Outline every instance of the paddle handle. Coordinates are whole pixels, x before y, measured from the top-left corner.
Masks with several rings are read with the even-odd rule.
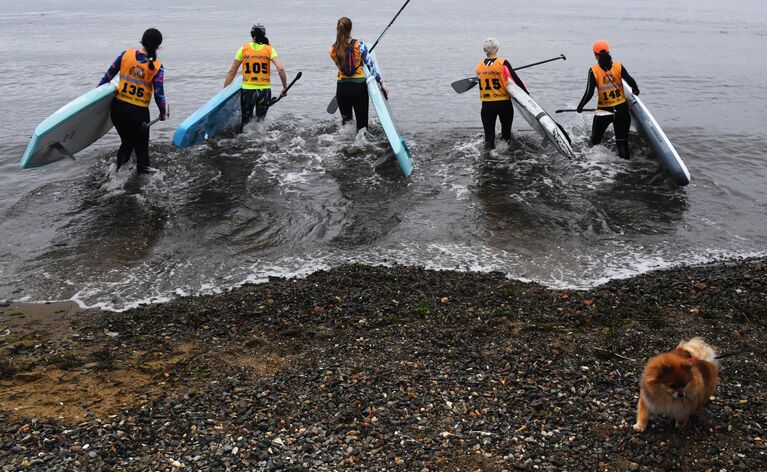
[[[299,71],[293,79],[288,85],[285,89],[286,93],[295,83],[298,80],[302,77],[302,71]],[[283,97],[281,94],[280,96],[275,99],[269,104],[269,108],[275,104],[280,101]]]
[[[142,123],[142,129],[144,130],[148,130],[148,129],[159,121],[160,121],[160,116],[158,116],[158,117],[151,121]],[[167,105],[166,110],[166,118],[169,117],[170,113],[170,109],[169,105]]]
[[[560,110],[556,110],[555,113],[574,112],[578,112],[578,110],[576,109],[558,109]],[[598,110],[599,109],[591,108],[589,109],[583,109],[580,111],[585,112],[594,112]]]

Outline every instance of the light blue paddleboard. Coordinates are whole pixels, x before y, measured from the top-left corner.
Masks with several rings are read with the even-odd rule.
[[[116,90],[115,86],[110,82],[90,91],[70,102],[52,114],[37,126],[20,161],[20,167],[26,169],[47,165],[66,158],[74,158],[74,154],[88,147],[108,132],[113,126],[110,115],[111,106]]]
[[[238,78],[218,93],[180,124],[174,133],[173,140],[174,146],[182,148],[200,144],[226,130],[238,126],[241,122],[241,108],[240,104],[241,78]]]
[[[382,127],[394,153],[397,160],[398,164],[405,176],[410,176],[413,171],[413,161],[411,153],[404,139],[400,134],[394,122],[388,102],[384,97],[383,92],[380,86],[365,64],[363,66],[366,77],[368,92]],[[374,54],[371,54],[372,61],[376,61],[376,67],[379,67]]]

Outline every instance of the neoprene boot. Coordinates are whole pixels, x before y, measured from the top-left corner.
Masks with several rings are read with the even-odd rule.
[[[616,140],[616,144],[618,155],[620,158],[628,160],[630,159],[630,153],[628,144],[627,140]]]

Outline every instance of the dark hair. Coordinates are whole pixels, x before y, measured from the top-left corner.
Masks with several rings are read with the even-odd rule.
[[[345,57],[344,53],[351,39],[352,21],[347,17],[340,17],[337,23],[337,37],[333,47],[337,62],[342,68],[351,69],[351,63],[344,64]],[[352,61],[350,57],[347,61],[348,62]]]
[[[154,28],[149,28],[144,33],[141,40],[141,43],[146,51],[149,61],[149,70],[155,70],[154,62],[157,58],[157,50],[161,44],[163,39],[161,32]]]
[[[598,55],[598,63],[601,68],[606,71],[610,70],[612,67],[612,59],[610,53],[602,49]]]
[[[251,32],[251,36],[256,43],[265,44],[269,45],[269,41],[265,34],[265,26],[258,24],[252,27]]]

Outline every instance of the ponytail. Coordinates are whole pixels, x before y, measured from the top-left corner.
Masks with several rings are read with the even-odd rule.
[[[251,36],[254,42],[257,43],[269,45],[269,41],[265,34],[265,28],[262,24],[257,24],[252,27],[251,32]]]
[[[342,69],[352,69],[351,58],[345,58],[345,51],[351,38],[352,22],[348,17],[341,17],[337,23],[337,35],[336,40],[333,46],[333,50],[338,64]],[[345,60],[347,63],[343,64]]]
[[[157,60],[157,50],[161,44],[163,39],[161,32],[153,27],[145,31],[142,37],[141,43],[146,51],[149,62],[149,70],[155,70],[154,60]]]
[[[612,67],[612,59],[608,51],[602,50],[598,55],[598,64],[600,68],[606,71],[610,70]]]

